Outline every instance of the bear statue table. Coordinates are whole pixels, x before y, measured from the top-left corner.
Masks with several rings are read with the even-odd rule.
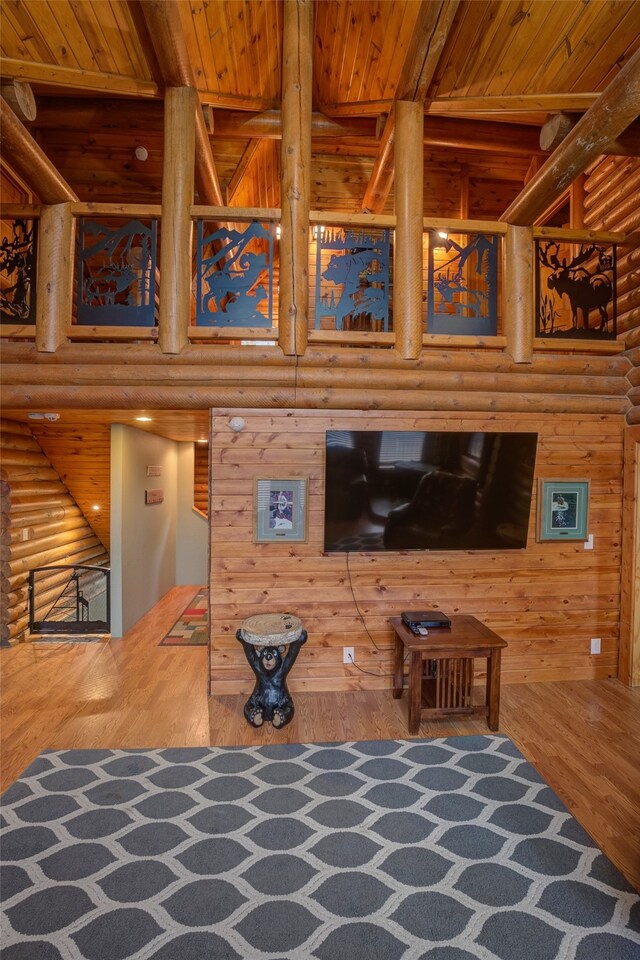
[[[271,721],[274,727],[279,728],[289,723],[294,715],[294,706],[286,684],[286,678],[294,663],[301,647],[307,641],[307,634],[298,618],[286,614],[259,614],[246,619],[235,635],[243,647],[247,659],[256,677],[255,687],[244,708],[244,713],[248,722],[255,727],[259,727],[266,721]]]

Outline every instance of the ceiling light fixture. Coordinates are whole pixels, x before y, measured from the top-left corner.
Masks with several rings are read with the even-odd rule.
[[[152,422],[152,418],[151,417],[143,416],[139,416],[135,418],[137,422]]]
[[[138,146],[135,150],[135,155],[136,159],[143,162],[147,160],[149,155],[148,150],[143,146]]]

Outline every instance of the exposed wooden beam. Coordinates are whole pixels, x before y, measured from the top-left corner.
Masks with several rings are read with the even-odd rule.
[[[27,84],[16,79],[0,81],[0,94],[5,100],[20,120],[24,122],[32,121],[35,119],[37,111],[35,98],[31,87]]]
[[[474,97],[456,97],[436,96],[425,103],[425,113],[429,115],[498,115],[539,113],[544,115],[561,110],[583,112],[589,109],[598,97],[598,93],[573,93],[569,94],[536,94],[480,96]],[[393,100],[389,98],[376,100],[323,103],[319,105],[325,115],[333,118],[364,117],[375,117],[390,110]],[[203,101],[207,99],[207,94],[202,94]]]
[[[213,113],[213,126],[214,134],[224,139],[265,138],[282,139],[282,115],[280,110],[274,109],[252,114],[245,111],[231,111],[216,109]],[[375,137],[376,121],[372,118],[352,118],[346,121],[334,120],[315,110],[311,118],[311,136],[320,138],[325,137]]]
[[[22,61],[9,58],[0,58],[0,77],[17,78],[26,82],[65,87],[79,92],[102,91],[111,95],[118,95],[141,98],[158,97],[160,93],[158,86],[154,81],[108,73],[56,65]]]
[[[231,205],[233,198],[249,167],[261,143],[261,139],[251,139],[247,144],[232,176],[227,187],[227,205]]]
[[[169,87],[191,87],[196,89],[195,78],[185,39],[177,0],[139,0],[165,83]],[[223,199],[203,115],[198,103],[196,111],[195,143],[195,183],[201,204],[223,205]]]
[[[594,159],[601,155],[610,141],[615,140],[637,118],[640,111],[640,49],[628,61],[600,96],[595,104],[589,109],[501,217],[506,222],[518,225],[532,224],[541,213],[583,172]]]
[[[38,116],[32,126],[37,128],[75,131],[113,128],[138,131],[159,130],[162,124],[162,104],[158,101],[138,101],[127,99],[104,99],[61,97],[38,97]],[[462,149],[512,156],[543,155],[536,126],[451,117],[430,116],[424,132],[424,142],[426,146]],[[275,109],[258,113],[217,109],[212,112],[214,136],[224,139],[241,140],[262,138],[282,139],[282,111]],[[371,117],[357,117],[336,121],[316,111],[312,114],[311,129],[312,140],[321,148],[323,140],[326,144],[345,138],[355,141],[367,141],[374,149],[384,130],[386,115],[379,134],[377,120]]]
[[[459,5],[459,0],[446,0],[439,4],[422,0],[413,35],[400,75],[395,100],[418,102],[424,101]],[[395,134],[395,112],[392,108],[388,115],[374,167],[364,195],[361,210],[378,214],[383,210],[393,182],[393,146]]]
[[[540,131],[540,146],[543,151],[548,152],[555,150],[572,130],[581,118],[581,114],[560,112],[549,117]],[[615,139],[606,144],[602,152],[608,155],[640,156],[640,121],[634,121]]]
[[[497,114],[502,115],[510,113],[550,113],[561,110],[583,112],[589,109],[599,97],[598,93],[579,93],[557,94],[546,94],[491,95],[471,97],[437,97],[429,102],[426,107],[426,112],[430,114]]]
[[[0,97],[0,148],[5,162],[17,175],[39,198],[44,204],[56,204],[79,200],[77,196],[8,105],[4,99]]]

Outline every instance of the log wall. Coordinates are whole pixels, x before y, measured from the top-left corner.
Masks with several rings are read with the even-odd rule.
[[[640,158],[609,156],[603,157],[591,169],[585,181],[584,224],[586,228],[603,231],[612,231],[635,235],[630,238],[630,244],[619,246],[617,272],[617,318],[619,338],[626,338],[632,329],[640,325],[640,248],[637,242],[637,233],[640,228],[640,204],[638,200],[640,188]]]
[[[390,686],[392,639],[388,618],[408,608],[441,608],[444,612],[474,614],[508,641],[502,673],[504,683],[617,676],[619,635],[622,502],[623,418],[618,415],[485,412],[358,412],[235,410],[213,414],[211,453],[211,685],[213,693],[251,692],[253,678],[234,634],[245,618],[258,612],[291,612],[302,618],[310,637],[289,678],[291,690],[340,690],[382,688]],[[324,447],[327,429],[504,430],[537,431],[539,435],[534,494],[526,551],[384,553],[323,555]],[[535,542],[536,482],[538,478],[591,480],[590,532],[594,535],[594,550],[585,550],[582,542]],[[265,544],[253,542],[255,479],[297,477],[309,478],[308,540],[304,543]],[[247,424],[241,434],[230,431],[229,417],[240,412]],[[342,665],[342,646],[355,646],[356,666]],[[590,656],[591,637],[602,638],[602,655]]]
[[[85,519],[82,512],[26,425],[2,419],[0,423],[0,453],[2,461],[0,472],[0,511],[1,515],[0,556],[1,611],[0,616],[0,645],[28,640],[28,574],[32,568],[54,564],[108,564],[108,553]],[[51,577],[51,594],[44,589],[39,596],[45,603],[55,597],[59,574]]]
[[[107,419],[103,422],[79,423],[62,412],[60,420],[54,423],[44,420],[33,421],[30,429],[49,462],[59,476],[76,503],[91,528],[108,552],[110,548],[110,534],[111,426]]]

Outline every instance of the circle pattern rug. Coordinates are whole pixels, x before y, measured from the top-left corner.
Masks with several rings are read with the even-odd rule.
[[[2,960],[435,960],[640,960],[640,899],[510,741],[500,735],[421,740],[276,745],[257,748],[192,748],[135,751],[83,750],[44,752],[6,793],[2,802]]]

